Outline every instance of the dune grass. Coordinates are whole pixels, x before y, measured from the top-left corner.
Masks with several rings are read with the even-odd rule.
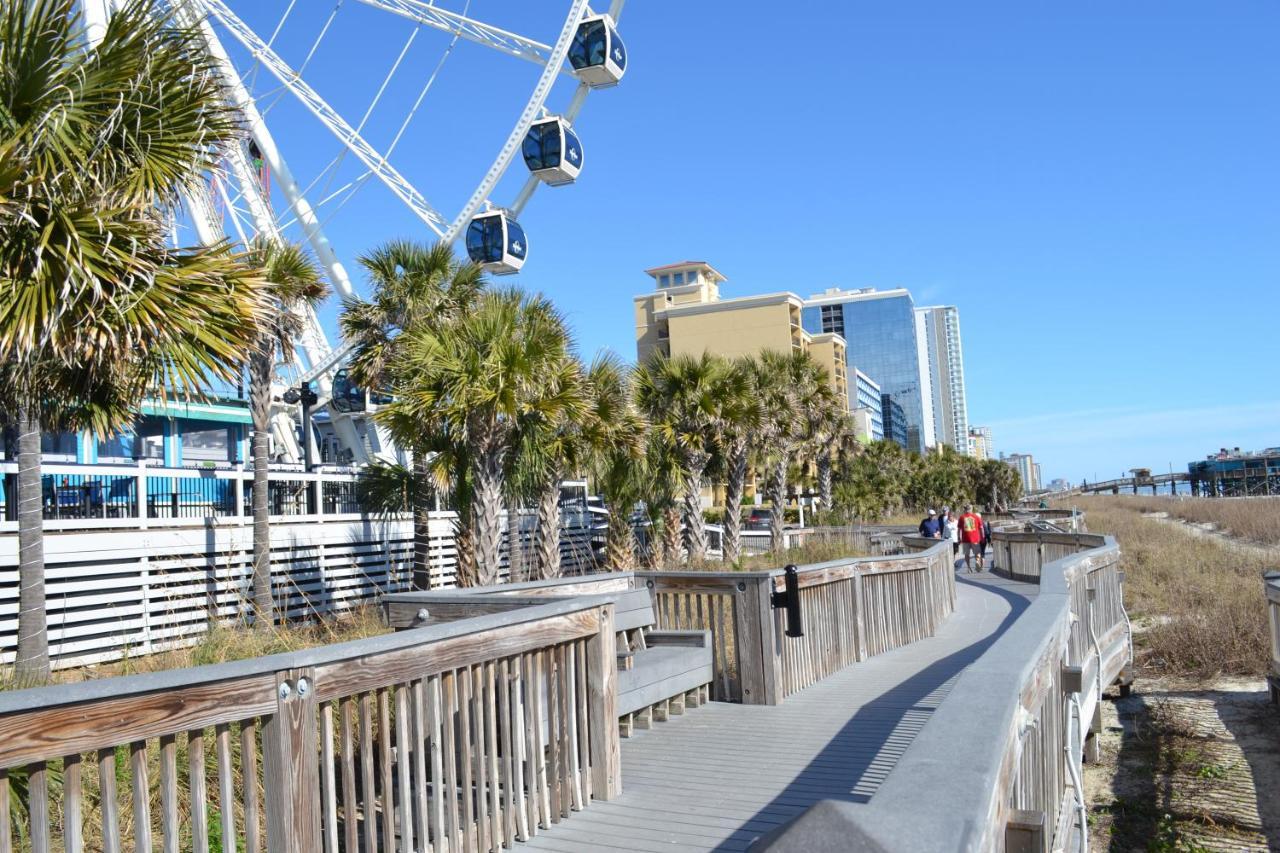
[[[1166,512],[1172,517],[1199,524],[1213,524],[1216,529],[1231,536],[1262,545],[1280,545],[1280,497],[1268,498],[1203,498],[1131,495],[1113,497],[1117,504],[1133,508],[1141,512]]]
[[[1086,511],[1089,532],[1112,534],[1120,543],[1125,581],[1125,602],[1134,623],[1140,666],[1151,674],[1175,675],[1208,680],[1220,675],[1262,677],[1266,670],[1270,652],[1261,572],[1269,567],[1267,558],[1255,551],[1235,548],[1220,539],[1196,535],[1169,522],[1144,516],[1143,511],[1151,511],[1150,502],[1126,497],[1079,497],[1073,501]],[[1247,515],[1264,511],[1250,508]]]
[[[50,680],[55,684],[67,684],[122,675],[163,671],[244,659],[310,648],[383,634],[389,631],[377,606],[369,604],[313,622],[281,624],[261,632],[244,623],[211,623],[207,631],[189,646],[143,655],[129,656],[113,662],[56,670]],[[0,690],[17,689],[11,669],[0,670]]]

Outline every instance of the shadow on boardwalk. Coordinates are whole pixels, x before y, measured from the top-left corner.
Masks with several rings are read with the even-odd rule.
[[[623,794],[616,800],[598,803],[532,838],[527,848],[575,853],[614,853],[621,850],[655,853],[744,850],[754,841],[823,799],[863,802],[870,799],[946,695],[958,674],[989,647],[1025,610],[1036,587],[984,574],[958,575],[957,610],[934,637],[857,663],[790,697],[778,707],[711,703],[622,742]]]
[[[965,576],[962,561],[956,582],[997,595],[1007,602],[1009,610],[995,628],[983,637],[941,658],[862,705],[830,740],[828,746],[817,753],[806,768],[758,814],[762,817],[795,807],[796,799],[820,800],[831,799],[866,803],[949,691],[954,681],[966,667],[980,657],[1029,605],[1030,599],[999,579],[989,575]],[[843,746],[851,741],[864,742],[869,740],[883,744],[879,750],[860,750],[851,758]],[[741,850],[737,843],[729,842],[714,849],[720,850]],[[830,791],[814,797],[813,790],[819,786]],[[839,767],[838,776],[831,776],[831,767]]]

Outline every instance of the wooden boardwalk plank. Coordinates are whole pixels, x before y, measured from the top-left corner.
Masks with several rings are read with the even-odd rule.
[[[957,610],[935,637],[851,665],[773,707],[713,703],[636,732],[622,747],[623,794],[613,802],[600,802],[530,839],[529,848],[562,852],[636,850],[648,851],[745,850],[752,841],[822,799],[870,800],[945,697],[959,673],[986,648],[1034,593],[1036,587],[983,575],[963,575],[957,590]]]

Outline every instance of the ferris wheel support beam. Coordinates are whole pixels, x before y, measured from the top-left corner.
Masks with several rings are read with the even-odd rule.
[[[243,115],[251,137],[255,141],[264,160],[276,175],[277,182],[302,230],[334,288],[344,297],[355,295],[350,278],[323,231],[315,211],[306,200],[248,91],[212,27],[206,14],[198,16],[198,24],[207,48],[219,67],[229,100]],[[249,161],[246,146],[237,144],[230,147],[227,159],[249,207],[250,214],[259,232],[274,238],[279,236],[278,224],[257,172]],[[309,308],[302,313],[302,332],[299,343],[310,367],[326,360],[333,353],[315,311]],[[352,452],[357,462],[367,462],[365,447],[349,419],[337,418],[332,422],[339,438]],[[329,398],[333,384],[326,371],[314,377],[320,397]],[[189,20],[197,17],[192,8],[204,10],[197,0],[190,4],[179,4],[178,8]]]
[[[563,66],[574,36],[587,7],[587,0],[573,0],[562,29],[525,108],[494,162],[466,205],[444,235],[444,240],[450,244],[461,234],[483,202],[488,199],[490,194],[506,170],[533,122],[537,117],[550,93],[557,74]]]
[[[242,113],[251,136],[257,144],[264,160],[276,176],[277,183],[289,204],[308,241],[336,290],[345,298],[354,294],[350,278],[323,232],[317,215],[302,193],[265,122],[206,16],[200,18],[200,27],[208,48],[221,70],[232,104]],[[248,161],[247,153],[243,146],[234,146],[229,159],[258,230],[263,233],[276,236],[278,229],[269,201],[263,192],[257,172]],[[207,11],[207,5],[200,0],[194,4]]]
[[[530,175],[516,197],[511,208],[518,218],[542,182],[537,176]],[[580,112],[591,89],[586,83],[580,83],[574,93],[568,106],[562,115],[571,124],[575,121],[577,116]],[[613,0],[609,10],[609,15],[616,23],[620,18],[625,0]]]
[[[321,97],[250,28],[233,13],[222,0],[198,0],[205,10],[227,27],[228,31],[288,89],[386,186],[438,235],[443,236],[448,222],[430,204],[427,199]],[[306,205],[294,183],[295,196]],[[301,223],[304,219],[295,206],[295,211]],[[267,158],[267,150],[259,141],[263,154]],[[287,182],[281,173],[282,191]],[[251,130],[254,123],[250,116]]]
[[[422,25],[460,36],[465,39],[508,55],[544,66],[550,62],[553,54],[552,47],[430,4],[415,0],[357,0],[363,4],[401,16]],[[564,67],[560,62],[561,72],[572,77],[572,71]]]

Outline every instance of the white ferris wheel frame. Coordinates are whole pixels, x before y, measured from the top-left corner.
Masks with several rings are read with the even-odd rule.
[[[540,116],[558,75],[574,76],[564,63],[580,20],[590,12],[587,0],[572,0],[555,45],[548,45],[419,0],[356,0],[367,5],[543,67],[526,105],[492,163],[463,209],[451,220],[434,208],[423,194],[373,147],[252,29],[221,0],[171,0],[183,23],[197,25],[222,77],[230,101],[244,116],[249,136],[272,171],[293,216],[340,297],[356,295],[350,278],[328,239],[315,210],[293,176],[264,117],[210,22],[216,20],[359,160],[378,179],[442,241],[453,244],[486,201],[510,165],[532,123]],[[332,348],[313,309],[307,311],[299,348],[308,362],[298,381],[316,383],[321,406],[331,398],[332,374],[351,352],[350,343]],[[228,172],[245,202],[256,233],[279,236],[279,221],[249,159],[246,145],[235,145],[227,154]],[[206,195],[190,194],[184,199],[199,240],[208,245],[226,239],[226,224]],[[121,0],[81,0],[90,40],[100,39],[110,13]],[[572,124],[581,110],[591,87],[580,81],[566,109],[560,114]],[[508,208],[519,215],[541,182],[530,175]],[[620,17],[625,0],[611,0],[609,14],[615,21]],[[349,423],[350,436],[341,436],[350,447],[360,446]],[[221,175],[213,177],[224,198],[228,199]]]

